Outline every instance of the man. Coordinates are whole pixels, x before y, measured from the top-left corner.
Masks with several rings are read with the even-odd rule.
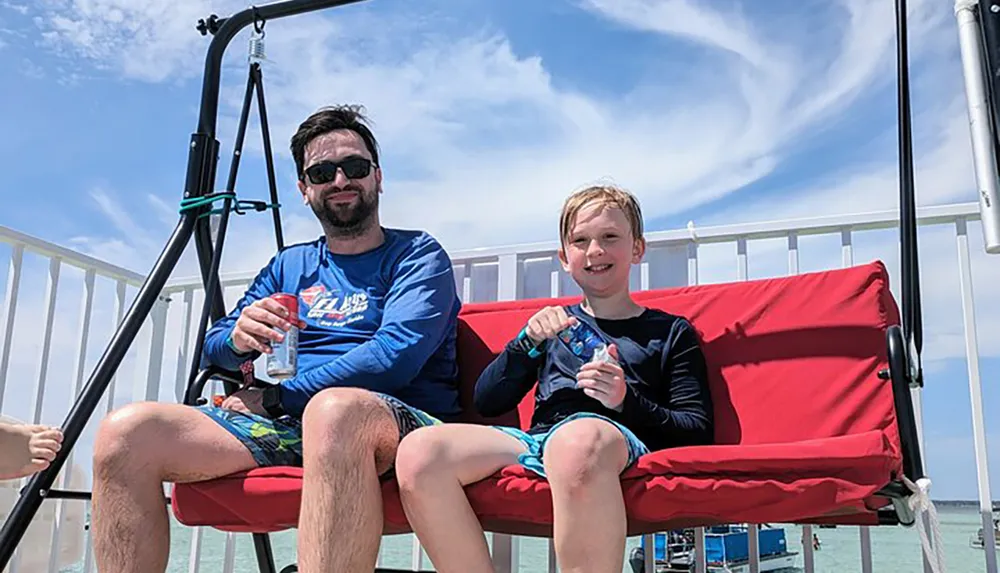
[[[290,142],[303,199],[320,220],[325,235],[316,241],[290,246],[277,254],[259,274],[231,314],[213,325],[206,336],[204,360],[232,370],[270,350],[294,322],[300,326],[298,373],[267,390],[244,389],[227,398],[219,408],[142,402],[121,408],[103,421],[95,443],[93,519],[96,558],[101,571],[146,573],[166,570],[169,547],[168,519],[162,496],[162,483],[202,481],[263,465],[303,465],[304,481],[298,540],[299,569],[303,572],[371,572],[375,565],[383,525],[379,478],[391,469],[400,438],[417,428],[455,417],[458,413],[455,352],[457,314],[460,307],[449,258],[437,242],[426,233],[382,228],[377,210],[382,189],[377,144],[360,111],[352,106],[322,109],[302,123]],[[298,295],[299,315],[291,317],[270,295],[281,292]]]

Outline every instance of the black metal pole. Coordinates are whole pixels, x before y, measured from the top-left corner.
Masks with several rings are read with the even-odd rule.
[[[903,470],[906,477],[914,482],[923,477],[923,467],[922,456],[919,446],[919,440],[910,387],[909,368],[907,361],[908,352],[903,334],[898,326],[888,328],[886,339],[889,365],[889,377],[892,387],[903,458]]]
[[[192,173],[189,166],[189,177],[185,190],[185,198],[202,196],[213,191],[219,145],[213,134],[196,133],[192,138],[192,152],[198,151],[201,155],[201,162],[196,173]],[[194,240],[203,284],[208,285],[212,247],[210,224],[208,218],[198,218],[195,223]],[[224,311],[224,301],[220,288],[208,289],[206,285],[206,300],[211,302],[213,316],[220,316]],[[205,206],[195,211],[196,216],[207,213],[211,207]],[[191,159],[192,165],[197,160]]]
[[[251,71],[256,88],[259,115],[263,140],[264,151],[271,203],[274,207],[272,213],[277,249],[281,250],[284,246],[284,242],[280,216],[279,203],[269,128],[264,94],[262,74],[259,63],[253,63]]]
[[[898,83],[897,87],[899,166],[901,265],[902,279],[901,284],[903,328],[908,347],[907,351],[911,364],[918,367],[910,383],[922,385],[919,356],[922,349],[922,320],[919,271],[916,207],[913,167],[907,38],[907,13],[906,0],[896,0],[897,50]]]
[[[193,234],[196,226],[201,228],[195,239],[198,244],[199,260],[203,269],[209,264],[208,253],[212,252],[207,221],[197,219],[208,207],[187,212],[183,215],[123,320],[62,425],[63,447],[48,468],[32,477],[0,531],[0,570],[6,568],[32,520],[105,391]],[[239,12],[226,20],[213,37],[206,57],[198,129],[191,139],[184,191],[184,198],[200,197],[209,192],[214,179],[218,143],[215,139],[222,58],[228,44],[237,33],[256,19],[265,21],[353,3],[362,0],[290,0]]]
[[[206,289],[206,301],[211,303],[210,315],[214,318],[218,318],[225,314],[224,300],[221,288],[217,285],[213,288],[209,287],[210,281],[211,267],[210,263],[214,252],[210,226],[210,222],[206,216],[196,221],[194,232],[194,239],[201,277]],[[198,209],[198,215],[207,212],[210,208]]]
[[[268,535],[255,533],[252,536],[260,573],[276,573],[276,567],[272,549]]]
[[[983,72],[988,81],[983,81],[987,96],[986,101],[989,106],[994,148],[1000,151],[1000,109],[996,105],[996,98],[1000,90],[1000,13],[991,11],[991,7],[995,3],[991,0],[978,0],[978,16],[980,24],[983,52]]]
[[[242,107],[225,191],[235,192],[237,178],[254,90],[254,77],[252,71],[248,74],[244,100]],[[221,305],[215,303],[214,298],[206,296],[198,324],[188,380],[188,388],[192,385],[199,371],[205,336],[209,321],[220,319],[224,310]],[[210,256],[207,271],[203,276],[206,286],[206,292],[217,293],[222,297],[221,288],[218,279],[218,270],[232,203],[228,198],[224,200],[216,242]]]

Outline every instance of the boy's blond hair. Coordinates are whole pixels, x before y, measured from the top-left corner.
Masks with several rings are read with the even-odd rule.
[[[583,207],[593,202],[608,204],[621,209],[629,222],[633,239],[638,240],[643,239],[643,220],[640,206],[636,198],[628,191],[619,187],[611,185],[594,185],[575,192],[565,201],[560,218],[560,240],[563,244],[567,242],[577,215]]]

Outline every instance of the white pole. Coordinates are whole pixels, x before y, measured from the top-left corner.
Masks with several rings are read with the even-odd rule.
[[[973,294],[971,262],[968,245],[967,222],[961,218],[956,224],[959,265],[959,275],[962,303],[964,330],[967,353],[974,446],[977,475],[986,567],[987,573],[996,573],[998,569],[995,536],[990,533],[992,529],[992,496],[990,491],[989,460],[982,394],[982,383],[980,375],[978,345],[976,334],[975,307]]]
[[[977,3],[973,0],[956,0],[955,6],[967,100],[973,156],[986,253],[1000,254],[1000,194],[998,190],[998,177],[992,127],[984,75],[986,73],[979,24],[976,17]]]

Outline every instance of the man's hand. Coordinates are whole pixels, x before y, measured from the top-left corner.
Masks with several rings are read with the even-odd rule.
[[[231,395],[224,400],[221,405],[222,408],[239,412],[267,416],[267,413],[263,406],[263,392],[261,388],[251,387],[239,391]]]
[[[624,372],[617,363],[603,362],[590,362],[583,365],[577,375],[578,388],[582,388],[585,394],[599,401],[606,407],[613,410],[621,411],[627,388]],[[612,357],[617,360],[617,347],[613,343],[609,348]]]
[[[548,306],[539,311],[529,319],[525,331],[526,335],[537,345],[549,339],[557,336],[559,332],[577,323],[577,319],[568,315],[564,308],[560,306]]]
[[[289,316],[288,309],[273,299],[268,297],[256,301],[243,309],[232,332],[232,342],[237,351],[244,353],[255,350],[265,354],[271,354],[271,342],[280,342],[291,327],[291,321],[297,321],[299,328],[304,327],[305,323],[296,317]],[[275,331],[274,327],[278,327],[282,332]]]

